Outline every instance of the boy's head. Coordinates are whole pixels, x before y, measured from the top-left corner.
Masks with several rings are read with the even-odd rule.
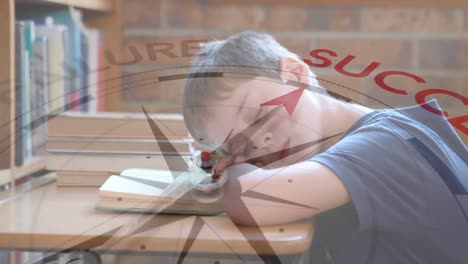
[[[229,135],[233,136],[238,135],[241,131],[272,110],[276,106],[261,106],[261,104],[297,89],[298,87],[284,84],[287,80],[308,84],[316,87],[320,87],[314,75],[296,54],[290,52],[269,35],[255,32],[244,32],[222,40],[218,40],[203,44],[200,51],[195,57],[193,63],[192,77],[188,79],[184,92],[183,113],[186,125],[193,138],[199,143],[211,149],[219,147]],[[312,124],[306,121],[310,116],[309,110],[312,105],[319,106],[316,98],[321,96],[305,91],[291,117],[284,108],[276,113],[273,118],[256,130],[254,134],[244,138],[240,137],[233,143],[227,151],[241,153],[238,157],[239,161],[277,151],[300,143],[306,132],[311,134]],[[325,93],[324,88],[319,88],[320,92]]]

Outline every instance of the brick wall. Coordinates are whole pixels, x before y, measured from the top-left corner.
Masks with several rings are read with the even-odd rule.
[[[426,84],[418,84],[413,80],[402,77],[388,77],[388,83],[414,93],[427,88],[434,87],[452,90],[467,96],[468,78],[468,7],[435,7],[431,8],[405,7],[382,7],[336,6],[332,7],[301,4],[296,6],[285,0],[273,5],[240,4],[214,4],[207,0],[124,0],[124,40],[120,57],[123,61],[132,57],[129,48],[131,46],[142,54],[141,59],[124,67],[124,73],[150,71],[152,77],[162,73],[158,69],[190,64],[190,57],[196,50],[196,42],[217,38],[223,38],[237,32],[247,29],[263,31],[270,33],[289,49],[304,58],[310,58],[308,52],[313,49],[320,48],[330,49],[338,53],[338,57],[333,59],[333,65],[346,56],[351,55],[357,56],[345,69],[358,72],[373,61],[380,62],[379,68],[366,78],[351,78],[336,73],[333,67],[322,69],[312,68],[320,77],[352,88],[358,91],[388,102],[393,106],[402,106],[414,103],[414,97],[392,94],[377,87],[373,78],[379,72],[387,69],[411,72],[426,79]],[[147,84],[130,89],[126,89],[123,95],[124,111],[140,111],[140,105],[144,104],[153,111],[166,112],[180,112],[180,101],[183,88],[183,81]],[[448,96],[437,96],[444,106],[461,106],[460,102]],[[151,50],[166,50],[152,56],[147,52]],[[372,106],[374,101],[364,98],[359,99]],[[335,89],[333,85],[321,82],[330,89]],[[142,77],[136,74],[133,79]]]

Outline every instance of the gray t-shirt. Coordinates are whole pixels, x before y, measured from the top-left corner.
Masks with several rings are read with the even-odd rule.
[[[445,118],[428,111],[419,106],[389,110],[380,110],[366,115],[356,122],[339,142],[326,151],[309,159],[323,164],[331,169],[343,182],[351,196],[351,203],[318,215],[315,235],[313,243],[314,258],[325,252],[334,263],[376,263],[380,264],[391,263],[468,263],[468,150]],[[427,102],[435,108],[440,108],[435,100]]]

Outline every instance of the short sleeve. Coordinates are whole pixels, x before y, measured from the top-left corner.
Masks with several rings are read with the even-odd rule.
[[[430,181],[425,180],[427,173],[431,173],[419,158],[417,153],[389,128],[378,122],[372,125],[360,128],[348,135],[328,150],[309,159],[320,163],[331,169],[341,180],[349,192],[358,217],[360,230],[370,229],[377,226],[400,231],[407,228],[410,230],[414,228],[414,224],[420,222],[428,210],[424,188],[433,188]]]

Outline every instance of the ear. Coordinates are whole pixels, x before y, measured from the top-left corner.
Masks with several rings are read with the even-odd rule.
[[[294,58],[290,57],[282,57],[280,61],[280,67],[281,71],[280,76],[284,83],[288,80],[289,80],[310,84],[309,76],[311,73],[307,65],[303,62]]]

